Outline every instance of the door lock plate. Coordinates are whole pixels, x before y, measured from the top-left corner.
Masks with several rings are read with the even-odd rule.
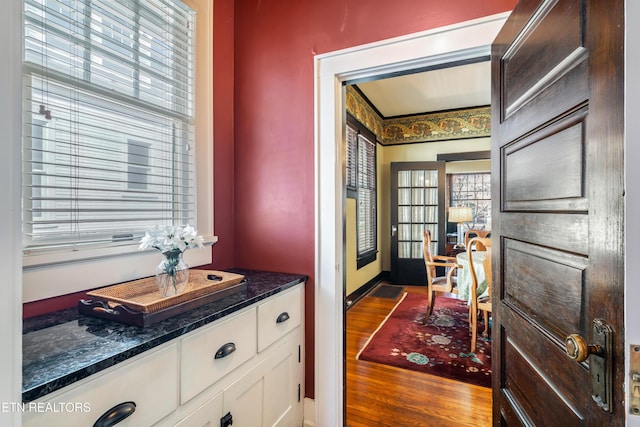
[[[592,325],[594,347],[599,349],[599,352],[593,353],[589,359],[592,388],[592,398],[604,412],[612,412],[612,382],[613,378],[612,365],[612,348],[613,330],[603,319],[594,319]]]
[[[629,389],[628,393],[629,399],[629,413],[633,415],[640,415],[640,345],[636,345],[632,344],[630,347],[630,368]]]

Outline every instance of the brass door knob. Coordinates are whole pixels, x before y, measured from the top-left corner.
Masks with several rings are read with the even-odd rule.
[[[588,345],[584,339],[579,334],[571,334],[565,339],[566,352],[569,357],[577,362],[582,362],[586,360],[590,354],[602,356],[603,352],[601,345]]]

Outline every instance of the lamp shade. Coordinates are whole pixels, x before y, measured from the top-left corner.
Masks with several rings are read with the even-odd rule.
[[[449,207],[449,217],[447,221],[457,223],[470,222],[473,220],[472,211],[472,207]]]

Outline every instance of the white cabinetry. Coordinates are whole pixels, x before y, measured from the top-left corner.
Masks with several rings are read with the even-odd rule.
[[[181,403],[185,403],[209,386],[217,381],[256,355],[256,311],[254,307],[249,310],[222,322],[206,327],[182,339],[181,360],[180,368],[181,372]]]
[[[299,395],[302,384],[302,373],[298,367],[301,363],[298,360],[299,330],[294,330],[290,335],[278,342],[266,359],[229,386],[223,390],[223,415],[228,415],[231,419],[234,427],[285,426],[302,426],[302,410]]]
[[[26,404],[23,416],[23,426],[30,427],[50,426],[48,427],[92,426],[102,415],[114,407],[114,414],[119,413],[123,416],[132,409],[130,402],[134,405],[134,412],[119,422],[117,426],[150,426],[173,412],[178,406],[178,373],[176,369],[178,362],[178,343],[171,343],[160,348],[151,350],[116,367],[106,370],[49,395],[37,401]]]
[[[181,350],[181,401],[183,405],[159,425],[170,425],[196,427],[212,426],[255,427],[270,427],[301,426],[303,417],[302,408],[303,367],[302,358],[302,316],[303,298],[302,285],[259,303],[250,310],[228,321],[212,325],[183,338]],[[242,340],[243,336],[253,336],[253,347],[254,355],[239,366],[230,359],[225,368],[214,366],[228,357],[232,357],[248,344]],[[213,354],[228,344],[233,344],[234,351],[224,358],[215,359]],[[253,325],[253,335],[248,325]],[[236,332],[228,336],[229,330]],[[238,323],[240,316],[245,320]],[[245,360],[245,355],[237,359]],[[253,322],[248,321],[253,315]]]
[[[302,410],[303,370],[302,341],[303,285],[300,284],[169,342],[31,403],[35,405],[86,404],[83,411],[52,412],[48,411],[26,412],[23,417],[24,426],[92,426],[101,415],[120,404],[127,403],[118,412],[131,414],[118,422],[116,426],[172,426],[185,427],[224,426],[223,417],[234,427],[301,426],[303,417]]]

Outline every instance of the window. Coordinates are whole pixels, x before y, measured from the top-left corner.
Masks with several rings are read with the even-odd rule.
[[[191,122],[193,93],[192,46],[193,12],[180,3],[165,3],[159,0],[130,4],[130,10],[117,2],[86,0],[28,0],[25,4],[25,64],[24,83],[25,101],[24,180],[24,240],[26,250],[109,242],[117,235],[129,234],[133,238],[140,238],[146,229],[156,224],[193,223],[195,201],[189,190],[193,185],[193,135]]]
[[[347,127],[347,169],[346,174],[347,196],[356,199],[357,231],[357,265],[359,269],[376,259],[377,247],[377,208],[376,167],[376,147],[375,136],[354,120],[349,120]]]
[[[210,158],[210,135],[210,125],[203,118],[210,109],[209,84],[202,82],[210,75],[210,5],[201,0],[143,0],[132,2],[118,2],[107,0],[24,0],[23,125],[23,248],[26,267],[65,263],[81,259],[102,259],[118,254],[136,252],[139,239],[149,227],[166,224],[193,224],[210,242],[215,240],[212,235],[211,211],[196,204],[199,195],[212,189],[207,183],[212,171],[198,172],[199,157]],[[153,270],[116,278],[114,282],[148,276]],[[196,65],[209,72],[196,81]],[[201,105],[205,106],[199,123],[195,114]],[[197,100],[196,94],[206,94]],[[200,43],[196,52],[196,38]]]
[[[491,196],[490,173],[476,173],[450,174],[450,206],[456,207],[460,206],[471,207],[473,215],[473,221],[464,225],[467,229],[491,229]]]

